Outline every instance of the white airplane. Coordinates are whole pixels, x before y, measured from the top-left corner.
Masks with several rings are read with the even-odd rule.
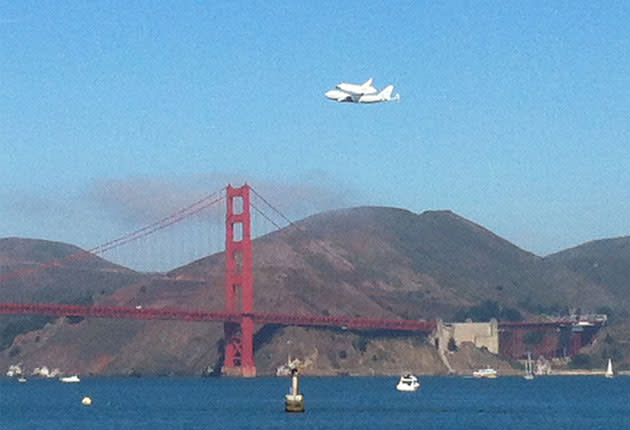
[[[325,93],[325,96],[330,99],[339,102],[368,103],[375,103],[384,101],[399,100],[399,93],[392,97],[394,85],[389,85],[379,92],[376,88],[372,86],[373,79],[371,78],[362,84],[341,83],[337,85],[335,89],[331,89]]]

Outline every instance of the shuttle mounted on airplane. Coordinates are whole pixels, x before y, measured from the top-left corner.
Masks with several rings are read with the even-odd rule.
[[[372,85],[373,79],[370,78],[362,84],[355,84],[343,82],[338,84],[335,88],[328,91],[324,94],[327,98],[339,102],[364,103],[374,103],[386,101],[400,100],[400,95],[397,94],[392,97],[394,86],[390,85],[386,86],[383,90],[379,91]]]

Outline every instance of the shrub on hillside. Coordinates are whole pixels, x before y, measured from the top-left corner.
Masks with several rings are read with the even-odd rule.
[[[522,321],[522,316],[518,310],[513,308],[503,308],[496,301],[486,300],[480,304],[469,308],[463,308],[458,310],[455,315],[455,321],[463,322],[468,319],[479,322],[485,322],[489,321],[493,318],[506,321]]]
[[[576,369],[592,369],[593,365],[591,356],[587,354],[575,354],[571,359],[569,363],[569,367]]]

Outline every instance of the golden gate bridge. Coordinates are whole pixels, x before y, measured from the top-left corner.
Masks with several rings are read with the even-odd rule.
[[[325,326],[360,329],[392,330],[427,333],[436,329],[437,321],[424,320],[371,318],[336,315],[303,315],[259,312],[254,309],[254,284],[252,262],[252,237],[251,224],[252,206],[277,228],[281,227],[260,209],[252,205],[251,192],[255,193],[266,203],[273,208],[265,199],[246,184],[238,188],[229,185],[219,192],[212,194],[189,205],[156,222],[87,250],[81,250],[66,257],[52,260],[36,267],[15,270],[0,274],[0,282],[16,278],[21,278],[48,267],[55,267],[87,259],[149,236],[172,226],[226,200],[225,227],[225,306],[223,310],[216,310],[130,306],[112,306],[42,303],[0,302],[0,314],[36,314],[61,317],[89,317],[223,322],[225,346],[222,374],[251,377],[256,375],[253,346],[254,324],[270,324],[308,326]],[[528,330],[547,330],[566,325],[567,321],[533,322],[519,322],[501,323],[515,335],[511,343],[518,343],[518,339]],[[575,338],[572,344],[575,350],[581,346],[581,339]],[[283,218],[290,223],[287,218],[278,211]]]
[[[226,186],[224,198],[218,192],[195,202],[154,223],[85,251],[81,250],[64,258],[56,259],[45,263],[41,266],[8,272],[0,275],[0,282],[14,278],[23,277],[47,267],[54,267],[86,259],[143,238],[165,229],[226,199],[227,208],[225,222],[225,309],[216,311],[199,309],[161,308],[133,306],[105,306],[69,304],[0,302],[0,314],[36,314],[61,317],[66,316],[197,321],[215,321],[224,323],[225,347],[223,373],[230,375],[255,376],[256,372],[253,347],[254,324],[272,324],[310,326],[327,326],[363,329],[384,329],[429,332],[435,328],[435,321],[368,318],[354,318],[336,315],[298,315],[256,312],[254,306],[252,254],[251,213],[252,205],[250,199],[251,187],[246,184],[240,187]],[[273,222],[264,212],[264,217]]]

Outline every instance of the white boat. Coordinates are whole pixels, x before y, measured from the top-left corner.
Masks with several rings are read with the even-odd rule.
[[[478,378],[496,378],[497,376],[497,372],[495,369],[487,367],[489,368],[479,369],[473,372],[473,377]]]
[[[608,378],[612,378],[614,377],[614,373],[612,365],[612,361],[609,357],[607,367],[605,374],[605,377]]]
[[[528,351],[528,356],[526,364],[526,372],[524,376],[525,380],[530,380],[534,379],[533,364],[531,360],[531,355]]]
[[[400,377],[399,381],[396,386],[396,389],[399,391],[411,392],[415,391],[420,387],[420,383],[417,377],[413,375],[409,374],[405,374]]]
[[[17,378],[18,382],[23,383],[27,381],[27,379],[25,377],[21,376],[20,376]]]
[[[80,382],[80,378],[76,375],[71,375],[73,376],[60,377],[59,379],[61,382],[68,383],[75,383]]]

